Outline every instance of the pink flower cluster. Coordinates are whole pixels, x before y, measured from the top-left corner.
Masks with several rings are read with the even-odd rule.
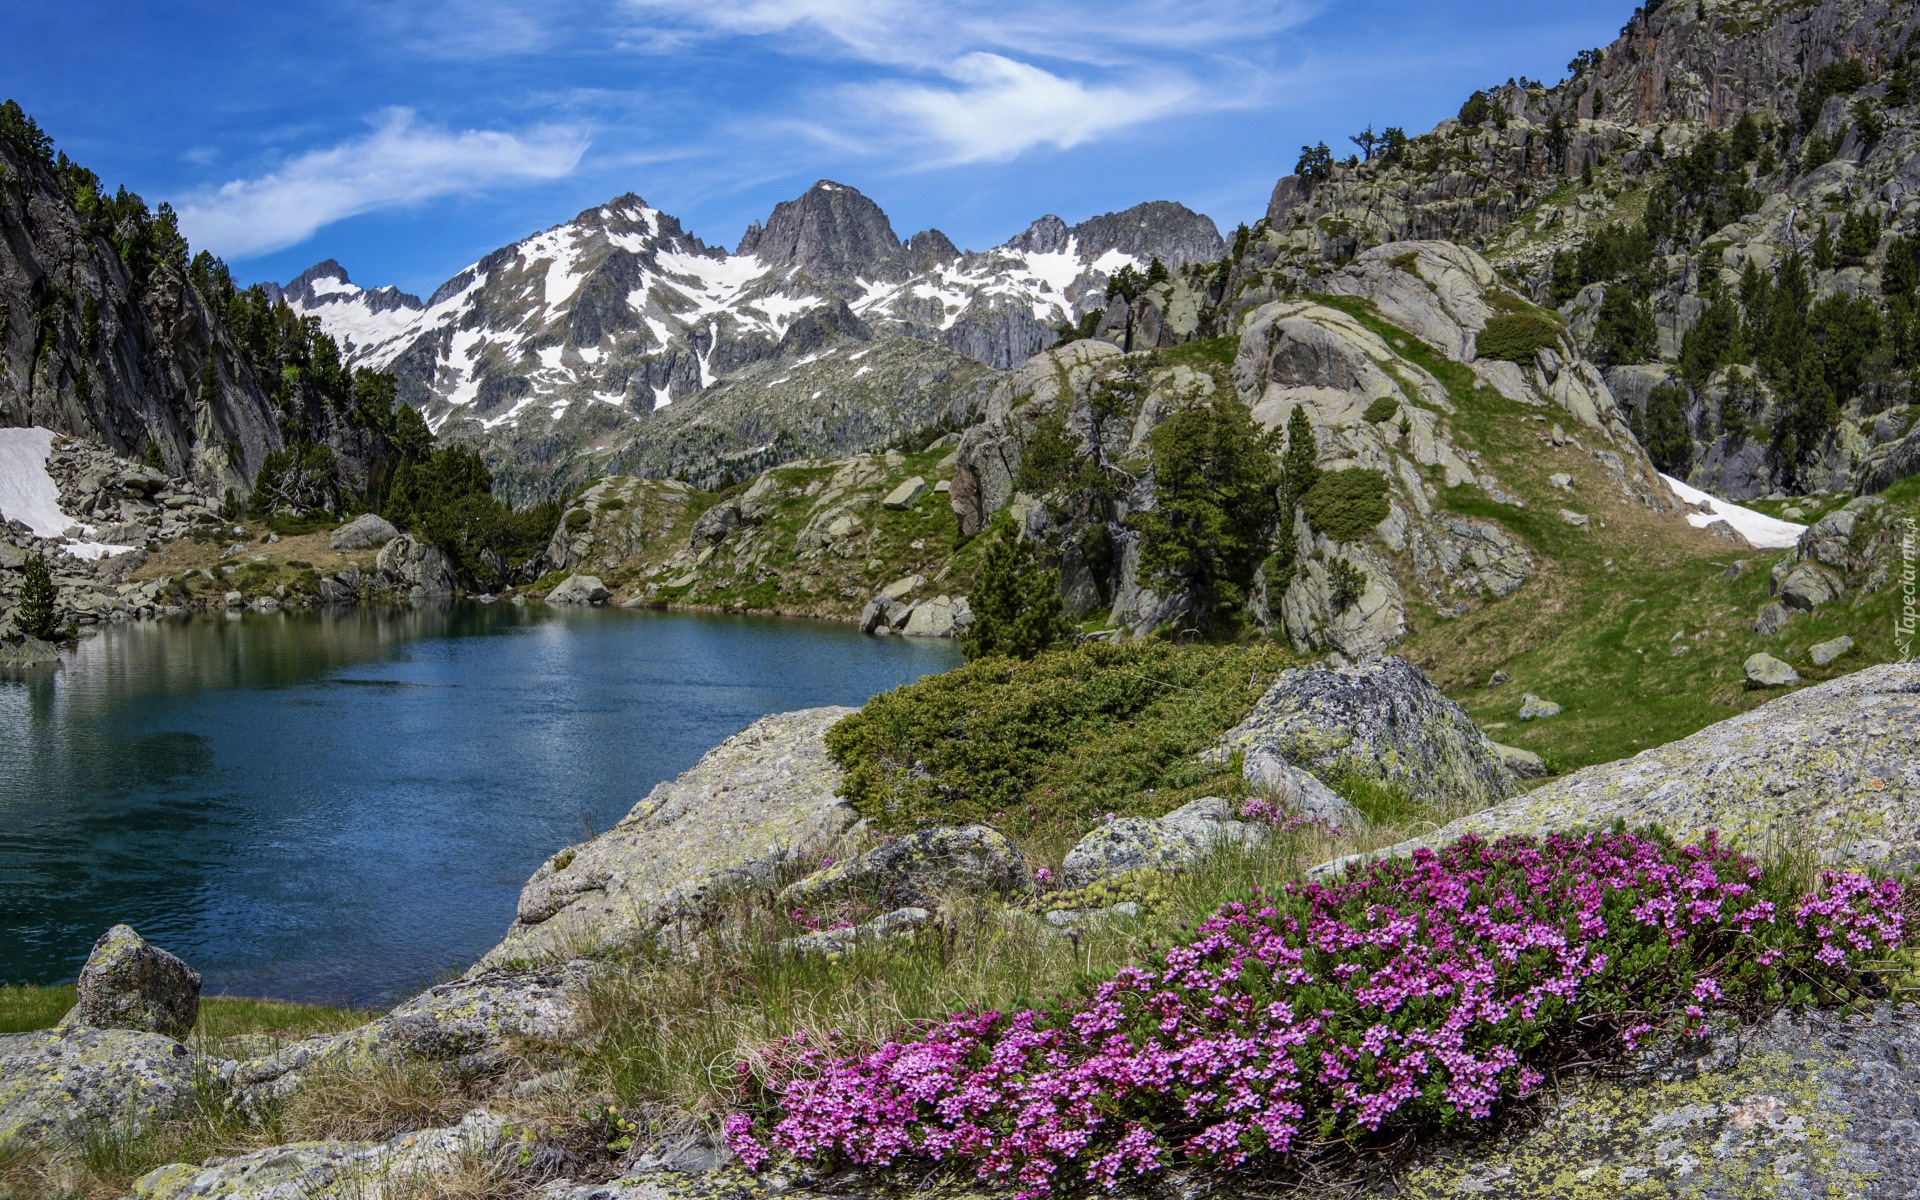
[[[1027,1198],[1085,1182],[1108,1188],[1183,1161],[1227,1167],[1368,1137],[1387,1127],[1486,1117],[1500,1101],[1529,1095],[1557,1061],[1594,1050],[1596,1033],[1628,1047],[1646,1036],[1697,1028],[1712,1010],[1747,1014],[1784,999],[1783,980],[1844,992],[1854,986],[1848,955],[1885,955],[1906,938],[1910,895],[1897,884],[1830,872],[1815,895],[1763,895],[1769,885],[1757,865],[1716,845],[1678,847],[1658,832],[1462,842],[1352,871],[1332,886],[1300,881],[1218,909],[1189,943],[1046,1010],[966,1012],[904,1030],[901,1039],[861,1053],[793,1037],[763,1075],[742,1067],[743,1092],[758,1093],[764,1121],[737,1112],[725,1123],[728,1140],[750,1168],[775,1153],[883,1167],[905,1158],[969,1160],[983,1180],[1015,1184]]]

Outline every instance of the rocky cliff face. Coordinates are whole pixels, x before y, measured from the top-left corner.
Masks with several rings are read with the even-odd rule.
[[[0,137],[0,424],[38,426],[98,441],[125,456],[140,458],[151,445],[168,473],[188,476],[217,496],[229,485],[244,489],[267,452],[281,445],[276,416],[218,315],[181,272],[163,262],[138,286],[127,265],[103,237],[91,232],[46,165]]]
[[[1668,436],[1662,463],[1701,488],[1732,499],[1886,485],[1884,463],[1909,426],[1906,360],[1879,278],[1893,239],[1915,228],[1916,119],[1906,54],[1917,26],[1914,5],[1831,0],[1813,5],[1664,4],[1636,14],[1613,44],[1592,53],[1571,79],[1551,88],[1523,81],[1491,90],[1482,113],[1468,112],[1367,163],[1332,163],[1319,178],[1290,175],[1276,184],[1267,215],[1207,297],[1235,318],[1280,295],[1317,289],[1321,272],[1367,247],[1408,238],[1448,238],[1479,248],[1501,274],[1536,301],[1558,305],[1581,351],[1594,349],[1604,282],[1567,295],[1554,275],[1555,255],[1570,257],[1598,230],[1636,224],[1651,203],[1659,213],[1702,182],[1694,149],[1715,136],[1706,171],[1737,174],[1741,203],[1706,212],[1686,205],[1679,229],[1663,235],[1641,285],[1657,332],[1650,360],[1608,375],[1637,429],[1662,419],[1646,402],[1662,383],[1685,384],[1680,447]],[[1795,397],[1777,395],[1777,380],[1738,375],[1681,380],[1674,369],[1715,285],[1734,293],[1749,262],[1772,277],[1794,249],[1810,259],[1821,225],[1836,240],[1849,216],[1878,222],[1880,243],[1861,259],[1816,262],[1811,300],[1864,295],[1875,301],[1885,322],[1862,386],[1839,397],[1841,414],[1819,446],[1798,445],[1790,456],[1764,436],[1790,417]],[[1727,137],[1748,118],[1759,138],[1739,159],[1729,159]],[[1724,420],[1731,394],[1745,420]]]

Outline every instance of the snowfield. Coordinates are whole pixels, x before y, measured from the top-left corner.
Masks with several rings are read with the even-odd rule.
[[[56,433],[43,427],[0,428],[0,519],[21,521],[38,537],[64,540],[67,552],[77,558],[89,560],[123,552],[132,547],[108,545],[83,539],[96,531],[60,510],[57,486],[45,468]],[[65,539],[66,531],[77,526],[83,531],[81,539]]]
[[[1807,526],[1777,519],[1723,500],[1694,488],[1673,477],[1662,474],[1662,478],[1679,498],[1689,503],[1705,505],[1712,515],[1696,513],[1687,515],[1688,523],[1697,528],[1703,528],[1717,520],[1724,519],[1757,549],[1769,550],[1795,547]]]

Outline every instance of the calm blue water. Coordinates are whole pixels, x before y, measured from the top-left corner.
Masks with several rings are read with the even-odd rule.
[[[61,668],[0,677],[0,982],[46,982],[73,978],[99,932],[122,920],[203,972],[208,992],[339,1003],[381,1002],[472,962],[504,933],[525,878],[552,851],[617,822],[650,788],[762,714],[825,704],[850,704],[958,662],[951,642],[862,638],[849,627],[758,618],[469,605],[442,609],[202,616],[108,627],[75,650]]]

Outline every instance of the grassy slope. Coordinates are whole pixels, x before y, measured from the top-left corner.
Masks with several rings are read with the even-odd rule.
[[[1440,490],[1441,508],[1498,522],[1525,542],[1534,553],[1537,575],[1505,598],[1475,600],[1465,617],[1444,617],[1425,604],[1410,603],[1408,638],[1400,649],[1497,739],[1550,757],[1562,770],[1626,757],[1758,706],[1780,693],[1748,686],[1742,666],[1747,657],[1762,650],[1790,662],[1809,684],[1890,659],[1897,592],[1888,589],[1859,601],[1850,596],[1796,620],[1772,639],[1753,632],[1752,619],[1769,598],[1770,568],[1793,551],[1749,551],[1629,500],[1609,481],[1605,467],[1577,446],[1553,447],[1545,434],[1557,422],[1590,450],[1610,449],[1603,436],[1580,427],[1559,409],[1536,409],[1477,386],[1471,374],[1379,318],[1362,301],[1320,298],[1359,317],[1447,385],[1458,412],[1448,420],[1457,444],[1481,453],[1503,487],[1526,501],[1524,510],[1494,503],[1470,485]],[[1824,669],[1804,657],[1809,646],[1844,633],[1853,636],[1856,649]],[[1516,714],[1527,691],[1562,704],[1561,716],[1522,725]],[[1890,506],[1913,509],[1920,482],[1912,479],[1887,492]],[[1802,503],[1808,522],[1846,502],[1843,496]],[[1592,517],[1590,529],[1576,529],[1557,518],[1562,507]],[[1574,476],[1571,493],[1554,489],[1547,478],[1557,471]],[[1510,680],[1492,689],[1485,685],[1496,670]],[[1728,568],[1742,559],[1747,566],[1729,579]]]

